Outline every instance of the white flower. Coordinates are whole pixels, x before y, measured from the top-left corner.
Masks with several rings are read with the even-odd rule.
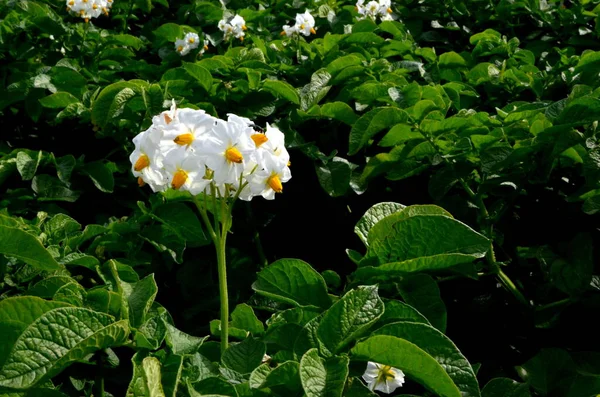
[[[176,119],[177,115],[177,108],[176,103],[174,99],[172,99],[171,104],[170,110],[161,112],[159,115],[153,117],[152,120],[153,125],[157,127],[162,130],[168,126],[172,121]]]
[[[262,158],[258,167],[251,175],[247,177],[250,191],[253,196],[259,195],[268,200],[273,200],[275,196],[275,193],[280,193],[284,190],[282,184],[290,180],[291,178],[291,172],[287,164],[283,164],[274,156],[268,152],[263,152]],[[239,196],[243,199],[247,199],[245,197]]]
[[[205,178],[206,174],[206,167],[202,159],[194,154],[183,151],[174,151],[165,161],[165,169],[170,177],[169,182],[170,187],[177,190],[189,191],[192,195],[196,195],[204,191],[206,187],[211,183],[210,179]]]
[[[218,28],[224,33],[224,40],[228,39],[232,36],[239,39],[243,41],[243,38],[247,29],[244,18],[236,14],[230,21],[224,19],[220,20],[218,24]]]
[[[210,137],[210,132],[215,124],[217,119],[208,114],[203,110],[197,110],[186,108],[177,110],[177,117],[170,123],[164,127],[163,133],[159,143],[160,151],[164,156],[168,156],[171,151],[186,151],[195,152],[197,148],[203,146]]]
[[[80,16],[82,18],[87,22],[92,18],[96,18],[103,14],[108,15],[108,11],[112,5],[112,0],[67,0],[66,3],[67,7],[67,11],[69,11],[76,15]]]
[[[209,40],[205,39],[203,42],[203,47],[200,49],[199,54],[200,55],[205,54],[203,53],[209,49],[208,45],[210,44]]]
[[[369,361],[365,373],[361,376],[367,383],[369,390],[373,391],[374,390],[380,391],[388,394],[393,393],[398,387],[403,386],[405,374],[400,370],[393,367]]]
[[[264,158],[264,152],[268,152],[269,156],[282,167],[289,165],[290,156],[285,147],[285,136],[278,128],[270,126],[267,122],[267,127],[263,136],[262,137],[258,134],[254,134],[251,136],[257,147],[257,154],[258,162]]]
[[[132,172],[138,179],[138,185],[148,184],[154,192],[166,189],[166,178],[163,169],[163,157],[158,149],[158,142],[160,139],[161,133],[160,129],[152,125],[149,129],[138,134],[133,140],[135,148],[129,157],[132,165]]]
[[[210,136],[198,150],[199,154],[206,156],[206,164],[213,172],[213,179],[217,184],[226,183],[238,186],[241,177],[248,163],[254,161],[255,145],[250,137],[254,129],[237,119],[235,115],[229,115],[229,121],[217,119],[214,126],[210,131]]]
[[[284,25],[282,28],[282,30],[281,35],[284,36],[291,37],[299,33],[298,29],[296,25],[292,26]]]
[[[198,34],[192,32],[188,32],[184,37],[184,39],[187,44],[190,48],[190,49],[194,49],[198,47],[200,43],[200,40]]]
[[[296,23],[295,27],[297,28],[298,32],[308,37],[311,33],[316,34],[314,27],[315,25],[315,21],[313,17],[309,12],[310,11],[305,11],[305,13],[296,15]]]
[[[190,47],[185,39],[177,39],[175,42],[175,50],[182,56],[184,56],[188,54],[192,48]]]

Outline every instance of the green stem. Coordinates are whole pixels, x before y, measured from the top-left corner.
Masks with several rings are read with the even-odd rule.
[[[536,307],[536,311],[542,311],[550,309],[554,309],[571,304],[573,302],[572,298],[566,298],[552,303]]]
[[[529,308],[530,304],[527,300],[512,281],[503,271],[499,269],[498,272],[498,277],[506,289],[510,291],[521,304],[525,307]]]
[[[104,355],[105,355],[104,351],[99,351],[96,355],[97,361],[97,366],[96,377],[94,383],[94,397],[104,397]]]
[[[207,213],[206,208],[202,206],[202,204],[196,196],[193,196],[192,199],[201,216],[201,217],[207,228],[210,236],[213,241],[214,244],[218,243],[217,242],[217,238],[216,234],[208,217]]]
[[[228,292],[227,283],[226,260],[226,242],[227,232],[224,227],[224,232],[216,248],[217,252],[218,272],[219,284],[221,313],[221,354],[228,348],[228,340],[229,328],[228,330],[229,312]]]

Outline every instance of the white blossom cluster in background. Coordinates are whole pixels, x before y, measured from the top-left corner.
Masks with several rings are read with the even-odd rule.
[[[96,18],[103,14],[107,16],[113,4],[113,0],[67,0],[66,2],[68,11],[82,18],[87,22],[92,18]]]
[[[295,25],[284,25],[281,34],[290,37],[295,35],[302,34],[305,36],[309,36],[311,34],[316,34],[315,28],[315,20],[313,16],[312,16],[307,9],[303,14],[297,14],[295,20]]]
[[[389,20],[393,20],[393,12],[391,8],[391,0],[386,0],[370,1],[365,4],[365,0],[358,0],[356,4],[357,11],[361,15],[357,18],[360,20],[367,18],[367,17],[373,20],[376,20],[378,16],[382,21]]]
[[[140,187],[147,183],[154,192],[166,190],[170,188],[189,192],[194,195],[204,192],[222,197],[237,195],[244,200],[249,200],[258,195],[270,200],[284,189],[282,185],[290,179],[289,156],[284,144],[284,134],[278,129],[267,124],[265,132],[255,130],[256,126],[249,119],[229,113],[227,121],[213,117],[204,111],[187,108],[178,109],[173,101],[171,109],[153,117],[152,125],[133,139],[135,148],[130,157],[133,173],[138,179]]]
[[[224,40],[229,40],[232,36],[243,41],[244,40],[245,32],[247,29],[244,18],[239,15],[235,15],[233,18],[229,19],[225,17],[218,22],[218,27],[224,34]]]
[[[175,49],[181,56],[185,56],[191,51],[199,47],[200,43],[200,39],[197,33],[190,32],[185,35],[183,39],[177,39],[175,42]],[[209,41],[205,39],[203,43],[203,47],[200,49],[199,54],[202,55],[208,48]]]

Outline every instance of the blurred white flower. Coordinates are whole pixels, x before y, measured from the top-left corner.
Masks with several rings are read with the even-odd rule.
[[[316,34],[315,28],[315,21],[314,17],[310,14],[307,9],[303,14],[296,14],[296,22],[295,27],[297,28],[298,32],[308,37],[310,34]]]
[[[389,394],[394,392],[399,387],[403,385],[405,376],[401,370],[390,366],[369,361],[365,373],[361,376],[367,384],[369,390],[374,391],[374,390],[383,392]]]
[[[109,11],[112,6],[112,0],[66,0],[67,11],[68,11],[82,18],[87,22],[92,18],[96,18],[103,14],[107,16]]]
[[[247,27],[246,27],[244,18],[239,15],[235,15],[230,21],[226,20],[225,18],[219,21],[218,27],[224,34],[224,40],[227,40],[233,37],[237,38],[243,41]]]

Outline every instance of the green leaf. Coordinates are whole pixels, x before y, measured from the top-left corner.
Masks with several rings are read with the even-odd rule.
[[[230,346],[223,354],[222,359],[222,363],[224,366],[241,374],[249,374],[260,365],[266,351],[266,347],[264,343],[256,339],[250,337],[241,342]]]
[[[399,284],[398,288],[401,295],[405,302],[413,307],[426,317],[433,326],[442,332],[446,330],[447,314],[445,304],[440,295],[440,291],[436,281],[431,276],[424,274],[418,274],[405,277],[403,277]]]
[[[462,56],[453,51],[450,51],[440,55],[438,63],[441,68],[466,68],[467,66],[466,62]]]
[[[271,80],[269,79],[264,81],[263,85],[263,89],[269,91],[278,96],[280,96],[291,102],[295,104],[300,104],[300,98],[295,88],[288,83],[284,81],[278,80]]]
[[[365,258],[361,261],[361,265],[371,265],[377,267],[359,268],[356,276],[360,278],[369,275],[401,274],[449,268],[460,264],[469,263],[484,256],[490,248],[490,243],[488,239],[461,222],[445,215],[438,215],[435,206],[413,206],[388,216],[374,226],[369,233],[368,240],[369,246]],[[413,211],[417,211],[413,216]]]
[[[321,100],[329,91],[331,87],[329,83],[331,76],[325,69],[320,69],[312,74],[310,83],[306,84],[300,91],[300,105],[302,110],[306,111]]]
[[[245,330],[251,333],[255,336],[260,335],[264,333],[264,325],[256,316],[253,309],[249,305],[245,304],[238,304],[234,310],[231,314],[231,326],[240,329]]]
[[[114,83],[106,87],[99,93],[97,98],[93,101],[91,116],[93,123],[101,127],[105,127],[110,121],[118,116],[122,111],[126,102],[134,96],[137,89],[137,87],[134,83],[123,81]]]
[[[210,244],[211,241],[204,231],[202,225],[195,212],[190,209],[185,203],[172,202],[162,205],[155,210],[154,214],[157,220],[169,227],[172,230],[191,247],[195,247]]]
[[[39,151],[35,159],[30,156],[29,154],[24,151],[18,151],[16,158],[16,165],[17,169],[23,180],[30,180],[34,177],[38,167],[43,157],[43,152]]]
[[[61,267],[56,261],[51,254],[47,251],[36,237],[20,229],[0,225],[0,253],[7,256],[14,257],[38,269],[50,271],[61,269]]]
[[[331,306],[324,314],[317,331],[318,338],[328,350],[334,353],[340,352],[352,342],[365,334],[371,326],[380,318],[384,311],[384,306],[378,294],[378,290],[377,286],[361,286],[356,289],[349,292],[338,301]]]
[[[334,77],[341,71],[345,68],[351,66],[362,65],[362,59],[357,56],[353,54],[349,54],[338,58],[333,61],[327,65],[326,69],[329,74]]]
[[[374,225],[387,216],[406,208],[404,205],[392,202],[382,202],[375,205],[368,209],[358,222],[355,227],[354,231],[365,245],[368,247],[368,236],[370,231]]]
[[[351,165],[347,160],[336,157],[324,165],[316,167],[316,173],[322,188],[332,197],[339,197],[344,195],[347,191],[350,184],[352,173]]]
[[[517,369],[529,386],[542,395],[548,395],[554,392],[558,395],[566,395],[566,390],[570,384],[564,381],[575,374],[575,365],[569,354],[565,350],[554,348],[547,349],[542,349],[539,353]]]
[[[28,326],[45,313],[56,308],[71,306],[65,303],[53,301],[47,301],[37,297],[29,296],[20,296],[5,299],[0,301],[0,335],[3,335],[0,339],[0,369],[7,358],[11,350],[19,337],[25,330]]]
[[[83,169],[83,172],[88,175],[96,187],[101,191],[107,193],[112,193],[114,189],[114,180],[113,173],[111,169],[108,165],[101,161],[95,161],[97,162],[86,163]]]
[[[192,77],[197,80],[200,85],[204,88],[206,92],[210,92],[212,85],[212,76],[210,72],[206,69],[198,64],[193,63],[183,62],[183,66],[187,73]]]
[[[490,380],[482,390],[482,397],[531,397],[528,386],[525,384],[519,383],[511,379],[505,378],[497,378]]]
[[[476,376],[469,362],[449,338],[448,338],[441,332],[427,324],[411,322],[396,322],[384,326],[378,330],[374,331],[372,335],[390,335],[408,341],[412,343],[420,348],[432,357],[443,367],[460,391],[463,397],[481,397]]]
[[[179,25],[172,23],[167,23],[160,26],[160,27],[153,31],[153,34],[157,37],[171,42],[175,42],[178,39],[183,37],[183,28]]]
[[[350,132],[349,141],[349,146],[348,155],[354,155],[373,137],[379,132],[394,125],[407,122],[409,118],[408,114],[403,109],[388,107],[390,108],[377,108],[372,110],[361,117],[355,122]]]
[[[95,351],[112,346],[118,346],[125,342],[129,332],[127,321],[113,322],[112,316],[82,308],[72,307],[63,307],[51,310],[43,314],[26,328],[19,337],[0,371],[0,385],[17,389],[26,389],[36,384],[42,379],[48,379],[56,375],[73,362],[84,359],[87,355]],[[35,361],[31,361],[30,357],[36,357]]]
[[[440,397],[461,397],[461,393],[457,387],[441,365],[432,357],[423,350],[408,341],[393,336],[383,335],[377,335],[369,338],[363,342],[359,342],[351,351],[352,360],[371,361],[401,369],[407,375],[412,379],[418,382]]]
[[[129,319],[130,324],[134,329],[140,326],[146,321],[146,315],[152,306],[158,290],[153,274],[152,274],[139,281],[134,283],[128,283],[119,279],[119,288],[121,289],[124,300],[127,304],[125,317]]]
[[[132,378],[127,390],[126,397],[165,397],[161,382],[161,365],[159,360],[154,357],[147,356],[147,353],[139,352],[132,357],[132,361],[134,370]]]
[[[297,306],[311,306],[324,309],[330,306],[331,300],[327,292],[326,284],[321,275],[317,272],[306,262],[296,259],[280,259],[267,267],[257,274],[258,279],[252,286],[253,290],[260,294],[276,300]]]
[[[237,393],[233,385],[225,380],[215,377],[209,377],[193,384],[188,383],[188,392],[191,397],[201,396],[212,397],[237,397]]]
[[[69,189],[63,182],[56,178],[49,175],[41,174],[35,176],[32,181],[32,189],[37,195],[39,201],[60,201],[75,202],[79,197],[79,192]]]
[[[127,34],[118,34],[116,35],[111,35],[110,40],[125,46],[135,48],[133,49],[138,50],[143,46],[143,41],[137,37]]]
[[[585,124],[589,124],[600,119],[600,99],[589,97],[581,97],[570,102],[559,115],[556,121],[557,124],[573,124],[578,125]]]
[[[291,392],[293,396],[302,389],[299,371],[299,366],[298,362],[292,361],[286,361],[278,366],[266,375],[262,384],[255,388],[268,388],[272,390],[275,395],[287,395]]]
[[[349,361],[348,357],[333,357],[325,359],[320,357],[317,349],[312,349],[304,354],[300,362],[299,371],[302,385],[307,397],[341,397],[349,371]]]
[[[396,300],[384,300],[385,310],[383,314],[379,319],[376,326],[382,326],[392,322],[405,321],[415,322],[430,325],[429,320],[416,309],[406,303]]]
[[[80,102],[81,101],[69,92],[57,92],[43,98],[39,99],[39,101],[43,107],[55,109],[61,109],[67,107],[68,105]]]
[[[358,118],[352,109],[349,105],[343,102],[329,102],[324,104],[321,108],[321,113],[322,117],[326,117],[334,119],[343,122],[348,125],[353,125]]]
[[[208,337],[198,337],[190,335],[179,330],[171,324],[166,323],[167,332],[165,337],[167,345],[170,347],[174,354],[179,355],[192,354],[196,353]]]

